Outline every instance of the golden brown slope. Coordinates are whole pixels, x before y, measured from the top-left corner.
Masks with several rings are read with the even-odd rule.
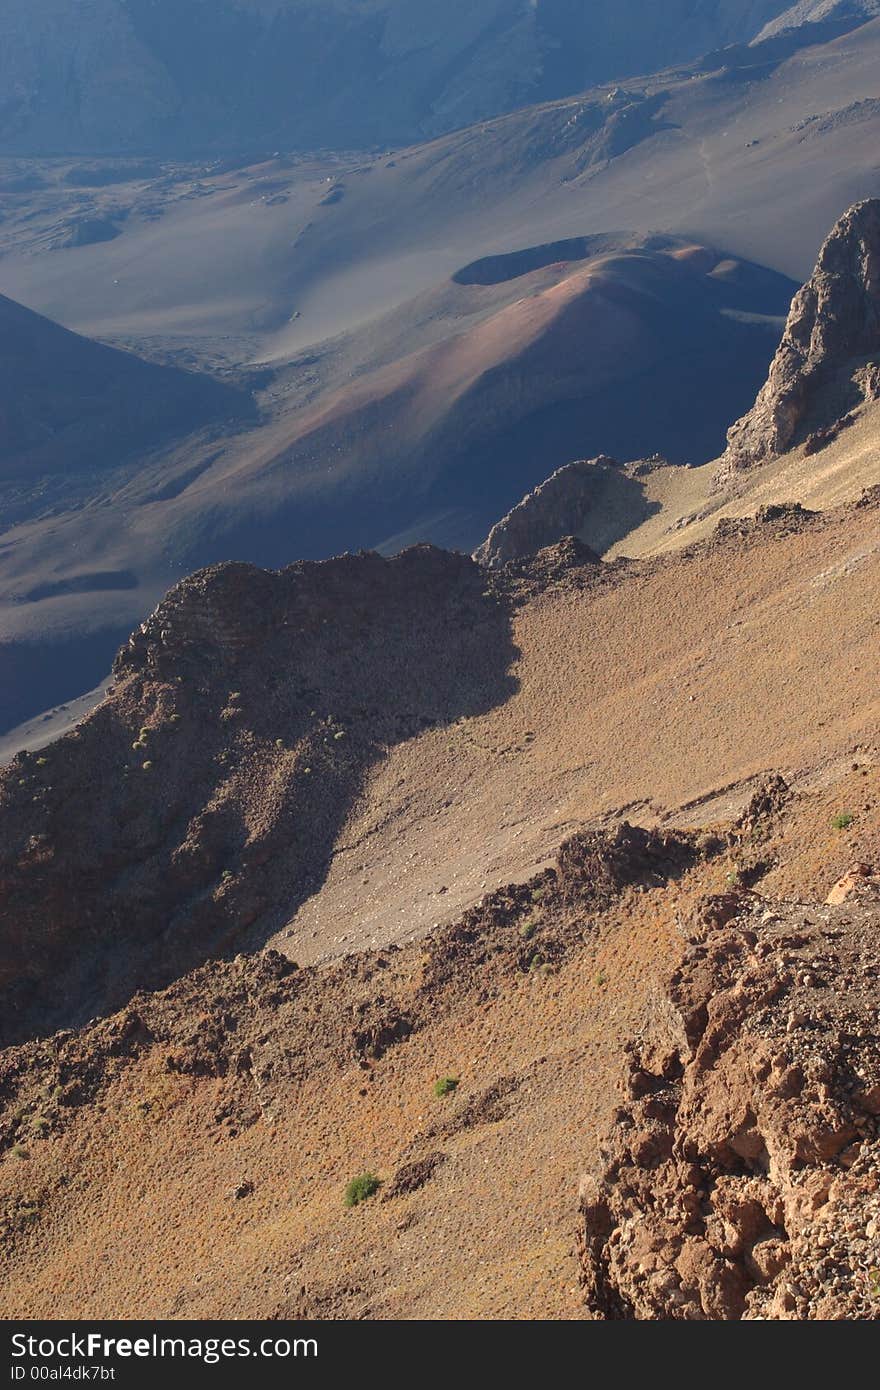
[[[10,803],[3,836],[43,833],[73,834],[77,817],[95,832],[86,798],[110,794],[113,809],[129,808],[128,837],[97,845],[119,865],[110,887],[126,910],[128,976],[118,974],[121,939],[102,941],[116,997],[137,985],[138,929],[148,962],[176,973],[201,955],[273,939],[302,963],[371,944],[377,949],[296,972],[282,955],[209,964],[181,977],[165,995],[134,1000],[122,1015],[2,1054],[4,1313],[86,1315],[583,1316],[574,1248],[576,1184],[613,1106],[622,1050],[655,998],[657,971],[679,958],[678,921],[702,895],[744,885],[820,900],[852,860],[878,858],[876,504],[812,518],[784,512],[663,560],[598,568],[564,545],[509,573],[494,595],[471,562],[426,551],[392,562],[356,557],[278,577],[232,566],[184,585],[135,641],[106,705],[23,776],[32,800]],[[4,945],[41,965],[64,906],[66,941],[86,958],[106,926],[107,868],[71,863],[52,883],[51,855],[80,841],[48,841],[31,864],[28,897],[7,900]],[[779,818],[719,838],[620,831],[574,841],[554,873],[499,893],[452,926],[399,949],[394,944],[452,919],[497,883],[528,879],[572,828],[628,817],[690,825],[731,820],[766,767],[781,767],[800,790]],[[326,761],[336,723],[296,736],[302,670],[335,674],[337,694],[387,679],[361,734],[345,729],[365,757]],[[270,841],[272,914],[282,912],[286,870],[331,867],[284,936],[235,918]],[[166,866],[181,851],[208,886],[193,899],[208,934],[174,936],[183,919],[142,891],[151,874],[177,892]],[[132,837],[172,802],[163,761],[178,764],[198,832],[145,857]],[[349,1213],[342,1207],[343,1184],[366,1169],[384,1180],[378,1198]],[[136,778],[158,771],[157,793],[114,789],[113,771],[129,761]],[[224,878],[224,843],[205,833],[211,824],[241,840]],[[323,780],[313,806],[302,786],[316,751]],[[452,1099],[432,1095],[441,1076],[461,1080]],[[437,705],[409,706],[409,678]],[[182,720],[158,717],[172,691]],[[425,712],[443,724],[420,732],[411,719]],[[366,572],[379,609],[364,608]],[[311,823],[316,809],[344,824]],[[452,689],[470,708],[443,704]]]
[[[297,972],[272,953],[204,967],[159,996],[137,998],[124,1013],[76,1033],[5,1052],[0,1063],[0,1206],[5,1274],[0,1307],[3,1316],[584,1317],[575,1250],[577,1179],[584,1166],[598,1170],[596,1142],[616,1102],[624,1045],[655,1008],[657,971],[677,962],[682,950],[680,923],[698,917],[705,894],[736,894],[746,908],[755,898],[736,887],[745,873],[762,894],[768,867],[785,848],[790,896],[821,901],[848,860],[880,852],[880,780],[877,744],[827,786],[792,793],[763,815],[745,817],[722,837],[616,830],[578,837],[561,853],[555,872],[493,895],[460,923],[422,943]],[[371,1201],[347,1212],[342,1201],[345,1182],[368,1169],[384,1184]],[[434,1096],[434,1081],[448,1075],[460,1081],[452,1096]],[[855,818],[848,829],[835,830],[831,820],[845,809]]]
[[[646,818],[777,765],[786,771],[828,760],[871,731],[877,718],[876,651],[880,556],[874,505],[817,516],[773,517],[662,560],[597,567],[561,550],[502,576],[494,590],[473,562],[426,549],[392,561],[356,556],[275,576],[240,565],[203,573],[175,590],[119,665],[117,690],[76,733],[3,771],[2,849],[4,1027],[8,1039],[119,1005],[139,986],[165,982],[206,956],[270,942],[304,962],[415,937],[459,915],[496,882],[534,873],[571,829],[627,806]]]
[[[733,487],[719,492],[714,485],[717,464],[711,463],[697,469],[661,468],[642,476],[643,504],[652,513],[609,550],[606,557],[659,555],[702,540],[712,534],[720,519],[752,516],[762,506],[785,504],[797,501],[809,509],[824,510],[857,500],[866,489],[875,485],[880,477],[880,406],[873,404],[856,411],[853,420],[819,453],[810,453],[802,445],[741,475]]]
[[[800,521],[759,524],[720,543],[714,540],[657,561],[567,571],[521,603],[513,617],[516,693],[484,714],[398,744],[375,769],[342,834],[320,894],[306,901],[276,943],[309,960],[367,945],[414,936],[456,915],[500,879],[531,873],[552,855],[561,837],[590,818],[636,806],[642,818],[776,766],[790,770],[830,759],[874,727],[879,708],[876,689],[877,604],[880,575],[876,509],[867,506]]]

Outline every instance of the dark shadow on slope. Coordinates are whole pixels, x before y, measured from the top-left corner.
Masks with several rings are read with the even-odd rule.
[[[511,560],[517,561],[571,537],[583,543],[595,559],[657,512],[661,505],[647,498],[642,479],[623,471],[613,458],[571,462],[555,472],[492,528],[485,543],[474,554],[480,563],[495,568]]]
[[[96,687],[109,671],[116,652],[129,630],[111,627],[58,640],[50,639],[0,643],[0,666],[3,674],[0,689],[0,734],[6,733],[45,710],[71,700]]]
[[[582,261],[605,251],[619,250],[621,239],[620,234],[594,235],[566,239],[482,258],[468,264],[452,275],[453,282],[464,286],[473,285],[489,286],[507,282],[547,266],[562,262],[571,263]]]
[[[323,882],[343,828],[370,772],[392,747],[431,728],[483,713],[507,700],[515,689],[509,607],[486,588],[486,574],[467,557],[422,546],[388,561],[374,555],[347,556],[274,574],[239,564],[222,565],[179,584],[118,657],[115,693],[78,729],[36,755],[20,755],[0,776],[0,1044],[5,1045],[117,1010],[139,990],[161,987],[207,959],[261,946]]]
[[[130,570],[105,570],[81,574],[53,581],[49,580],[36,585],[22,594],[21,601],[32,603],[59,596],[88,593],[128,591],[138,587],[138,577]]]
[[[2,481],[28,484],[54,474],[69,478],[79,472],[113,471],[128,458],[209,424],[254,420],[257,412],[250,394],[204,375],[159,365],[78,335],[0,294],[0,470]]]

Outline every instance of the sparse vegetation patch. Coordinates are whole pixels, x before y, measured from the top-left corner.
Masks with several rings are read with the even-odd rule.
[[[346,1207],[351,1208],[372,1197],[380,1189],[381,1181],[374,1173],[366,1172],[350,1180],[345,1189],[344,1202]]]

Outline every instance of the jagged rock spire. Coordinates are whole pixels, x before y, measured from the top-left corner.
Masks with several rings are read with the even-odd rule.
[[[725,479],[738,470],[747,469],[804,442],[813,433],[827,429],[862,402],[880,398],[880,199],[870,199],[852,206],[837,223],[822,247],[814,273],[794,298],[783,335],[767,379],[751,411],[732,426],[718,479]]]

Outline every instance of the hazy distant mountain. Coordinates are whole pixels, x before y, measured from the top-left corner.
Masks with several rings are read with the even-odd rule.
[[[6,0],[0,12],[0,149],[17,153],[110,152],[134,149],[177,150],[275,142],[296,146],[360,146],[416,140],[505,111],[523,103],[569,94],[591,84],[657,70],[724,45],[748,42],[790,8],[781,0],[544,0],[341,0],[33,0]],[[827,16],[846,18],[874,8],[870,0],[795,5],[794,23]]]
[[[880,0],[799,0],[766,25],[757,38],[762,40],[777,35],[806,24],[827,23],[866,19],[880,14]]]

